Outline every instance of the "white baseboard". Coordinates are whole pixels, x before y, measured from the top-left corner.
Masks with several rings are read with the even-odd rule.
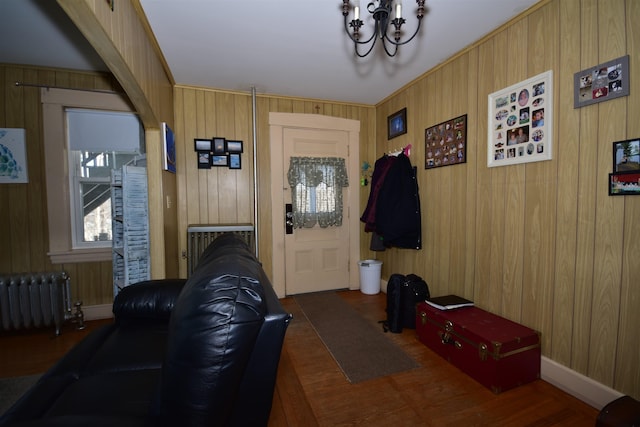
[[[112,318],[113,316],[112,310],[113,306],[112,304],[103,304],[101,305],[83,306],[82,310],[84,314],[84,320],[92,320]]]
[[[558,388],[583,401],[596,409],[600,410],[608,403],[624,395],[623,394],[579,373],[572,370],[544,356],[541,359],[541,378]]]

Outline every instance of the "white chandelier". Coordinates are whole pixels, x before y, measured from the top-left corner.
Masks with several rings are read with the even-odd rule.
[[[420,29],[421,24],[425,11],[425,0],[416,0],[418,7],[416,15],[418,20],[418,25],[414,33],[407,39],[401,41],[401,27],[406,21],[402,16],[402,6],[400,0],[376,0],[368,3],[366,10],[373,18],[374,28],[371,37],[366,40],[360,41],[360,29],[364,23],[360,18],[360,8],[357,0],[353,10],[353,20],[347,20],[351,10],[350,0],[343,0],[343,11],[345,31],[354,43],[354,50],[357,56],[364,57],[368,55],[376,44],[377,40],[381,38],[384,49],[388,56],[392,57],[396,55],[399,46],[408,43],[416,36]],[[363,55],[359,49],[359,45],[370,45]],[[390,22],[393,26],[392,35],[388,32]],[[391,11],[395,9],[394,19],[391,19]],[[349,32],[349,27],[353,28],[353,33]]]

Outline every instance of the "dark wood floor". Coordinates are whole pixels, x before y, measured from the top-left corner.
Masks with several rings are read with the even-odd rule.
[[[422,345],[415,337],[415,330],[406,330],[401,334],[389,334],[388,337],[400,346],[420,364],[420,368],[357,384],[349,383],[292,298],[285,298],[282,305],[295,316],[286,335],[279,371],[269,427],[292,426],[424,426],[594,426],[597,415],[597,410],[541,380],[495,395]],[[81,338],[106,321],[89,321],[85,331],[76,331],[70,324],[59,337],[53,337],[51,331],[38,331],[2,334],[0,338],[0,377],[27,375],[45,371]],[[374,324],[384,318],[385,295],[365,295],[357,291],[346,291],[340,293],[349,303]]]

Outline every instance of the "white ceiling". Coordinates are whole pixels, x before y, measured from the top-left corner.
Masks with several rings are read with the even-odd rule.
[[[139,0],[177,84],[249,92],[253,86],[258,93],[370,104],[376,104],[406,84],[482,37],[540,0],[426,0],[427,10],[419,35],[409,44],[401,47],[397,57],[389,58],[377,47],[367,58],[358,58],[353,55],[353,45],[345,34],[341,0],[244,0],[240,1],[206,0]],[[104,70],[104,65],[53,0],[0,0],[0,63],[26,64],[88,70]],[[411,0],[403,0],[403,13],[407,29],[414,28],[416,3]],[[361,10],[365,9],[367,0],[361,0]]]

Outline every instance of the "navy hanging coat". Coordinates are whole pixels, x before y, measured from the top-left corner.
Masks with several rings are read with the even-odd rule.
[[[412,166],[409,158],[402,153],[397,156],[397,160],[393,162],[385,177],[377,196],[375,212],[375,230],[382,238],[384,246],[417,249],[421,249],[421,214],[416,173],[416,168]]]

